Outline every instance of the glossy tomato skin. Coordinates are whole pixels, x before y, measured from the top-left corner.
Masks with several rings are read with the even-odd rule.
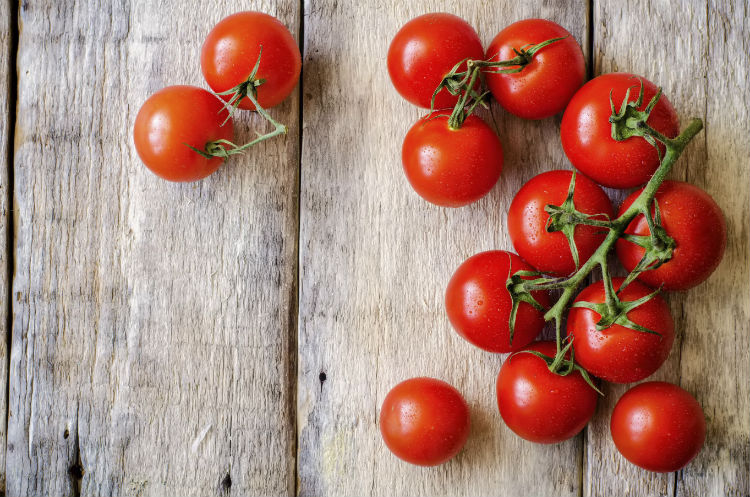
[[[721,261],[726,245],[726,225],[723,213],[712,197],[699,188],[687,183],[676,181],[665,181],[660,187],[655,196],[661,212],[662,224],[668,235],[675,240],[676,246],[673,252],[672,259],[655,269],[645,271],[638,276],[638,280],[654,288],[662,286],[666,290],[687,290],[705,281],[713,272]],[[631,272],[643,256],[644,249],[629,241],[620,238],[616,245],[617,256],[625,268]],[[646,236],[651,234],[644,215],[639,215],[628,226],[625,233]],[[641,190],[638,190],[625,199],[620,209],[621,214],[634,202]]]
[[[490,352],[501,353],[520,350],[531,342],[540,332],[544,326],[543,312],[537,310],[527,303],[522,303],[518,309],[512,344],[509,333],[509,320],[512,303],[510,295],[505,285],[509,275],[521,270],[533,271],[534,269],[513,253],[497,250],[479,253],[464,261],[455,272],[448,283],[445,299],[447,314],[454,329],[465,339],[476,346]],[[534,292],[533,297],[544,307],[549,307],[549,296],[547,292]]]
[[[224,117],[219,114],[223,104],[207,90],[191,86],[169,86],[151,95],[142,106],[136,117],[134,128],[134,141],[138,154],[145,165],[158,176],[171,181],[195,181],[208,176],[223,164],[224,159],[218,158],[206,159],[185,145],[187,144],[202,150],[208,142],[223,139],[233,141],[233,125],[231,119],[222,127]]]
[[[636,101],[639,89],[639,78],[644,83],[644,99],[640,110],[644,109],[657,90],[656,86],[644,78],[626,73],[609,73],[595,78],[587,83],[574,95],[566,109],[561,124],[561,137],[563,149],[574,167],[601,185],[616,188],[632,188],[646,183],[658,167],[659,161],[657,150],[642,137],[633,137],[619,142],[613,139],[609,120],[611,113],[609,96],[611,91],[615,108],[619,110],[628,88],[631,88],[629,101]],[[676,111],[666,97],[662,95],[646,123],[671,139],[679,134],[679,123]]]
[[[458,453],[464,445],[470,432],[470,416],[468,407],[462,395],[451,385],[443,381],[431,378],[418,377],[410,379],[396,385],[387,395],[383,403],[380,414],[380,426],[381,434],[388,448],[399,458],[413,464],[423,466],[433,466],[446,462]]]
[[[596,406],[598,393],[589,386],[578,371],[563,377],[550,372],[545,361],[533,354],[518,352],[508,357],[502,366],[497,381],[497,395],[499,411],[507,426],[520,437],[532,442],[548,444],[557,443],[571,438],[580,432],[593,416]],[[527,349],[537,351],[554,358],[556,351],[555,343],[550,341],[532,343]]]
[[[265,79],[264,83],[257,87],[257,99],[261,106],[266,109],[275,106],[287,98],[298,82],[301,69],[301,55],[297,44],[288,29],[275,17],[259,12],[246,11],[237,13],[224,18],[210,31],[203,45],[201,55],[201,66],[204,77],[214,92],[219,93],[227,91],[246,81],[260,56],[261,60],[255,79]],[[238,106],[243,109],[254,110],[256,106],[247,98],[243,98]],[[232,95],[222,95],[223,100],[229,100]]]
[[[667,358],[674,340],[674,324],[668,304],[658,295],[630,311],[627,316],[633,322],[656,332],[661,336],[627,328],[616,324],[598,332],[596,324],[602,316],[596,312],[586,308],[570,308],[567,321],[567,334],[573,337],[575,360],[590,373],[606,381],[618,383],[629,383],[643,380],[655,372]],[[634,281],[617,295],[622,302],[633,302],[654,292],[651,288]],[[606,300],[603,282],[599,281],[587,287],[577,296],[576,301],[584,301],[603,304]],[[624,278],[613,278],[613,285],[616,291],[620,289]]]
[[[706,431],[705,418],[701,406],[692,395],[678,386],[663,382],[647,382],[638,385],[627,391],[618,401],[613,411],[610,426],[613,440],[619,452],[632,463],[647,470],[657,472],[674,472],[686,466],[700,451],[704,443]]]
[[[489,89],[497,101],[507,110],[517,116],[527,119],[544,119],[563,111],[570,100],[583,83],[585,78],[585,60],[581,49],[573,36],[559,24],[543,19],[527,19],[513,23],[498,33],[487,49],[485,59],[493,61],[501,61],[513,59],[516,55],[514,51],[530,44],[535,45],[550,39],[567,37],[543,48],[536,53],[531,61],[519,73],[503,74],[493,73],[491,67],[484,71]]]
[[[476,32],[466,21],[454,15],[445,13],[430,13],[415,18],[406,23],[395,35],[389,47],[387,58],[388,71],[392,82],[397,91],[407,100],[413,104],[425,108],[430,108],[432,96],[445,75],[458,63],[466,59],[482,60],[484,56],[481,40]],[[458,98],[443,90],[435,97],[435,109],[447,108],[454,106]]]
[[[406,177],[415,191],[426,200],[434,204],[445,207],[460,207],[471,203],[486,195],[497,182],[502,170],[503,162],[503,150],[499,139],[492,129],[479,117],[470,115],[459,129],[450,129],[447,116],[427,116],[416,122],[408,132],[402,145],[402,160]]]
[[[549,215],[545,210],[546,205],[560,206],[566,199],[572,175],[572,171],[556,170],[540,174],[528,181],[518,192],[511,203],[508,213],[508,228],[511,240],[515,249],[521,257],[542,272],[558,276],[568,275],[575,271],[575,264],[566,236],[561,232],[547,232],[546,227]],[[612,219],[614,215],[613,207],[605,192],[592,181],[581,174],[577,174],[573,199],[576,209],[581,212],[592,215],[602,214],[595,219],[603,220]],[[601,228],[579,225],[575,229],[574,239],[579,253],[579,264],[583,265],[593,254],[605,238],[606,234]]]

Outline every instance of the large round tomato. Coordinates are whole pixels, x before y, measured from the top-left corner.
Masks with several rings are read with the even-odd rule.
[[[638,276],[639,280],[655,288],[662,286],[667,290],[684,290],[694,287],[707,279],[716,268],[722,259],[726,244],[726,226],[723,213],[712,197],[699,188],[684,182],[672,181],[665,181],[658,190],[655,197],[660,210],[662,224],[668,235],[673,238],[676,244],[671,259],[657,268],[645,271]],[[619,259],[628,271],[632,271],[644,254],[644,248],[624,239],[619,239],[616,245],[617,254]],[[628,234],[646,236],[651,234],[644,215],[639,215],[630,224],[626,230]],[[624,212],[636,199],[641,189],[627,197],[620,208],[620,213]]]
[[[432,13],[417,17],[406,23],[395,35],[388,50],[387,65],[391,80],[399,93],[407,100],[415,105],[430,109],[433,94],[445,75],[458,63],[466,59],[482,60],[484,56],[481,40],[475,30],[461,18],[448,13]],[[435,108],[445,108],[454,106],[458,97],[451,95],[443,89],[435,98]]]
[[[629,383],[642,380],[654,373],[664,362],[669,354],[674,338],[674,326],[669,307],[663,299],[657,295],[627,313],[627,318],[633,323],[658,333],[657,335],[614,324],[600,331],[595,327],[602,315],[588,308],[570,308],[567,320],[567,333],[573,337],[573,345],[575,352],[575,360],[585,369],[592,374],[607,381],[619,383]],[[577,296],[576,301],[584,301],[597,304],[606,302],[603,282],[599,281],[587,287]],[[632,282],[617,295],[622,302],[632,302],[650,294],[653,290],[637,282]],[[614,290],[618,290],[625,278],[613,278]]]
[[[486,52],[486,60],[495,61],[504,61],[516,58],[515,50],[556,38],[565,38],[540,49],[520,72],[504,74],[493,72],[501,68],[488,68],[484,71],[489,88],[496,100],[507,110],[517,116],[528,119],[540,119],[552,116],[564,110],[569,101],[584,82],[585,74],[585,63],[582,51],[575,39],[569,32],[556,23],[543,19],[526,19],[514,23],[505,28],[493,39]]]
[[[513,246],[521,257],[542,272],[560,276],[571,274],[576,268],[567,238],[561,231],[548,232],[546,228],[550,216],[545,210],[545,206],[550,205],[561,206],[566,199],[572,175],[572,171],[556,170],[543,173],[534,177],[520,189],[511,203],[508,213],[508,229]],[[576,209],[585,214],[593,215],[601,214],[593,219],[605,221],[612,218],[614,214],[610,200],[601,188],[585,176],[578,174],[576,178],[573,200]],[[607,232],[600,227],[577,225],[574,232],[574,239],[581,265],[587,261],[603,241]]]
[[[551,372],[544,360],[532,354],[524,352],[517,352],[508,357],[502,366],[497,381],[497,396],[499,411],[507,426],[519,436],[527,440],[538,443],[556,443],[569,439],[581,431],[593,416],[596,407],[598,393],[586,383],[580,372],[576,371],[566,376],[561,376]],[[549,357],[554,357],[556,352],[555,343],[550,341],[532,343],[527,349],[540,352]]]
[[[641,80],[644,86],[643,104],[638,108],[643,111],[657,90],[656,86],[645,78],[625,73],[610,73],[598,77],[588,82],[572,98],[565,111],[561,124],[561,137],[563,149],[573,166],[600,184],[616,188],[631,188],[647,182],[659,165],[659,155],[656,149],[641,137],[632,137],[622,141],[612,139],[610,92],[616,109],[619,110],[627,90],[631,89],[629,102],[637,101]],[[666,97],[662,95],[647,120],[647,124],[668,137],[673,138],[679,133],[679,124],[676,112]],[[661,144],[662,155],[665,148]]]
[[[411,185],[418,194],[431,203],[446,207],[460,207],[476,201],[488,193],[496,183],[502,171],[503,159],[502,145],[493,130],[479,117],[470,115],[459,129],[452,129],[448,124],[448,116],[427,116],[419,120],[408,132],[402,145],[402,158],[404,170]]]
[[[705,419],[701,406],[692,395],[678,386],[663,382],[646,382],[633,387],[620,398],[613,411],[610,425],[612,437],[616,447],[623,456],[632,463],[647,470],[657,472],[674,472],[686,466],[699,452],[705,440],[706,428]]]
[[[520,350],[532,341],[540,332],[544,326],[543,312],[536,309],[528,303],[521,303],[517,313],[512,344],[509,333],[509,321],[512,304],[511,296],[506,287],[506,282],[509,276],[518,271],[531,271],[535,270],[516,255],[509,252],[495,250],[479,253],[469,258],[456,270],[448,284],[445,299],[447,314],[454,329],[469,342],[487,351],[501,353]],[[541,291],[532,293],[538,303],[546,308],[549,304],[549,295],[545,292]]]
[[[455,456],[464,446],[470,431],[470,418],[468,406],[460,393],[448,383],[436,379],[420,377],[410,379],[396,385],[387,395],[383,403],[380,414],[380,430],[387,447],[399,458],[410,463],[423,466],[431,466],[443,463]]]
[[[214,172],[225,160],[221,158],[206,158],[191,149],[187,145],[203,150],[208,142],[222,139],[231,141],[233,137],[233,125],[231,119],[223,126],[224,117],[218,115],[223,105],[216,97],[206,90],[191,86],[169,86],[155,93],[147,99],[137,114],[134,127],[134,140],[136,149],[141,159],[150,170],[162,178],[172,181],[193,181],[204,178]]]
[[[282,102],[292,91],[296,85],[300,75],[301,65],[301,57],[298,45],[287,28],[277,19],[265,13],[248,11],[230,15],[218,23],[209,33],[203,45],[201,55],[201,65],[204,77],[213,91],[219,93],[227,91],[247,81],[260,55],[260,64],[254,79],[265,81],[256,88],[258,102],[264,108],[270,108]],[[238,106],[243,109],[254,110],[255,106],[249,99],[243,98]],[[229,100],[233,95],[222,95],[223,100]]]

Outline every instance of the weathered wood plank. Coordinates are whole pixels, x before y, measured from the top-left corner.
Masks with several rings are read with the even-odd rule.
[[[154,177],[139,161],[130,136],[135,115],[148,94],[166,85],[184,83],[203,85],[199,62],[201,42],[214,22],[238,9],[234,1],[208,0],[186,8],[181,1],[23,2],[20,13],[19,90],[15,164],[16,274],[13,286],[13,323],[8,450],[8,495],[210,495],[220,492],[271,495],[294,492],[294,381],[297,235],[298,223],[298,95],[271,112],[291,128],[289,135],[235,158],[212,177],[196,184],[171,184]],[[244,7],[275,14],[296,34],[300,28],[298,1],[256,1]],[[254,135],[250,128],[261,123],[245,114],[237,125],[239,141]]]
[[[12,11],[15,7],[10,0],[0,1],[0,117],[0,160],[2,164],[0,168],[0,389],[0,413],[7,413],[6,389],[8,377],[7,358],[8,358],[7,339],[9,333],[8,318],[9,304],[8,300],[9,280],[8,268],[11,248],[9,242],[12,238],[10,220],[10,188],[9,181],[10,173],[9,152],[12,148],[10,132],[14,118],[11,114],[11,100],[14,94],[11,90],[11,72],[16,70],[12,65]],[[6,425],[0,421],[0,491],[5,491]]]
[[[407,129],[423,112],[403,101],[392,87],[387,74],[385,59],[389,40],[406,20],[429,11],[455,12],[476,27],[485,43],[511,21],[532,16],[546,17],[562,23],[587,48],[587,2],[541,6],[509,1],[477,2],[369,2],[305,1],[305,33],[300,258],[299,377],[298,381],[299,491],[301,495],[579,495],[582,446],[581,437],[557,446],[541,446],[522,441],[505,427],[496,408],[494,385],[503,357],[483,352],[471,346],[452,331],[444,312],[443,295],[448,280],[458,264],[475,253],[492,248],[512,248],[505,231],[505,214],[515,191],[530,177],[552,167],[568,167],[558,137],[559,118],[527,123],[496,108],[494,114],[506,152],[505,168],[499,185],[479,204],[455,210],[439,208],[426,203],[411,190],[401,169],[400,148]],[[443,378],[463,392],[471,407],[473,428],[465,450],[454,460],[437,468],[425,469],[404,464],[389,453],[380,438],[376,417],[388,389],[405,378],[424,375]]]
[[[688,292],[668,295],[676,322],[677,338],[668,362],[651,378],[679,383],[694,394],[703,405],[708,420],[708,437],[702,454],[679,475],[649,473],[632,465],[619,455],[611,440],[608,424],[612,408],[628,386],[605,385],[606,395],[588,432],[584,481],[584,495],[720,495],[747,495],[750,491],[748,473],[750,462],[750,421],[748,415],[750,364],[750,270],[748,266],[748,208],[750,192],[747,164],[750,145],[747,122],[747,34],[746,7],[721,1],[720,6],[685,3],[678,8],[668,2],[595,0],[593,48],[596,74],[614,71],[635,72],[661,85],[685,124],[690,117],[702,117],[707,129],[692,143],[676,165],[671,177],[695,183],[713,196],[727,215],[729,241],[724,261],[715,274],[703,285]]]

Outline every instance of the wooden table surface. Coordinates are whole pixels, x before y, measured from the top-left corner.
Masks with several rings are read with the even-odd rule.
[[[750,27],[748,2],[742,0],[693,2],[596,0],[571,2],[498,0],[275,0],[185,2],[178,0],[1,0],[0,15],[0,153],[8,166],[0,169],[0,322],[7,340],[0,340],[0,377],[7,381],[0,407],[8,422],[0,424],[0,472],[7,495],[415,495],[587,495],[750,496]],[[387,76],[384,54],[393,35],[406,20],[429,11],[455,12],[474,25],[485,43],[512,20],[543,16],[564,25],[581,42],[592,75],[618,70],[638,73],[661,85],[682,119],[701,116],[707,127],[689,147],[671,174],[708,190],[726,213],[729,237],[724,262],[706,283],[687,293],[668,295],[678,330],[670,359],[654,377],[678,383],[696,395],[705,410],[709,430],[704,450],[684,471],[668,474],[648,473],[627,463],[615,449],[607,429],[612,406],[627,387],[606,385],[595,419],[581,435],[565,443],[547,447],[522,441],[504,426],[495,405],[494,381],[504,357],[476,350],[450,329],[441,300],[451,272],[467,257],[484,249],[511,248],[505,227],[506,211],[515,191],[537,172],[569,166],[559,143],[559,117],[536,122],[518,120],[495,105],[485,116],[495,123],[506,152],[502,181],[484,200],[466,208],[451,210],[428,205],[410,190],[400,165],[400,148],[404,133],[421,112],[398,97]],[[276,16],[291,29],[303,50],[303,73],[298,92],[271,113],[290,127],[288,136],[262,144],[197,184],[173,184],[158,179],[139,162],[131,137],[134,116],[147,95],[169,84],[204,84],[199,67],[199,46],[213,23],[237,10],[260,10]],[[382,444],[377,425],[378,407],[393,384],[419,374],[449,380],[464,393],[471,408],[473,431],[463,453],[435,469],[414,467],[395,459]],[[236,125],[242,142],[262,122],[244,112]]]

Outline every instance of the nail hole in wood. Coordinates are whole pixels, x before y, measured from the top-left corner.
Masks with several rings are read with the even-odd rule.
[[[69,437],[69,430],[67,429],[65,429],[63,435],[64,439],[68,439]]]
[[[231,477],[229,473],[227,473],[223,479],[221,483],[222,486],[225,491],[227,491],[231,488],[232,482]]]
[[[74,479],[79,480],[83,478],[84,474],[84,469],[81,465],[77,463],[69,467],[68,472],[70,476]]]
[[[320,372],[319,377],[319,381],[320,379],[321,384],[326,381],[327,377],[326,373],[324,372]]]

